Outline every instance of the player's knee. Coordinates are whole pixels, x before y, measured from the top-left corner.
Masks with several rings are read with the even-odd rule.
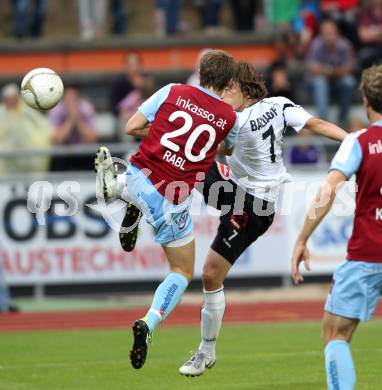
[[[193,271],[189,271],[183,275],[188,279],[189,282],[191,282],[191,279],[192,281],[194,275]]]
[[[189,270],[187,271],[182,272],[183,276],[185,276],[188,280],[190,283],[193,278],[193,271]]]
[[[324,329],[322,332],[321,338],[324,345],[325,347],[330,341],[334,340],[332,334],[332,333],[327,330]]]
[[[214,278],[214,273],[208,270],[203,270],[202,279],[204,287],[205,286],[209,286],[212,282],[213,284]]]
[[[182,269],[182,271],[183,275],[187,278],[189,282],[193,279],[194,271],[193,266],[192,268],[188,267],[184,269]]]
[[[219,280],[218,273],[216,269],[212,267],[204,267],[202,275],[202,279],[204,288],[211,291],[220,288],[223,282]]]
[[[194,272],[192,268],[186,267],[172,266],[171,268],[170,266],[171,272],[173,272],[178,273],[182,275],[187,278],[189,282],[193,279],[193,276]]]
[[[322,335],[322,339],[323,343],[325,346],[330,342],[334,340],[343,340],[347,342],[350,342],[352,333],[350,329],[344,327],[330,326],[327,325],[323,327]]]

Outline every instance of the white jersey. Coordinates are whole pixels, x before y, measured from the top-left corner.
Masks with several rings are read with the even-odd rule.
[[[283,139],[285,129],[290,126],[298,133],[312,116],[301,107],[284,97],[272,97],[261,100],[237,114],[240,128],[236,145],[232,156],[227,157],[227,162],[231,170],[230,179],[256,197],[272,202],[276,202],[281,184],[286,181],[287,175],[282,159]]]

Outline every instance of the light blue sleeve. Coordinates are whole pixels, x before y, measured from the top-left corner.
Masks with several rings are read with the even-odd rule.
[[[330,167],[329,171],[333,170],[337,170],[341,172],[349,179],[358,169],[361,163],[362,159],[362,150],[359,142],[355,135],[348,135],[342,143],[339,149],[333,159]]]
[[[154,120],[155,116],[158,111],[160,107],[167,98],[169,94],[171,87],[175,84],[169,84],[159,90],[144,102],[138,109],[145,117],[150,123]]]
[[[236,121],[233,127],[228,134],[224,140],[224,144],[227,149],[231,149],[236,145],[237,141],[237,139],[240,127],[239,124],[239,118],[237,115]]]

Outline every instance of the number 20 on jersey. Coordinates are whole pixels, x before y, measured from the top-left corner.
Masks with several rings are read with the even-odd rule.
[[[202,124],[196,127],[190,134],[186,142],[184,149],[184,153],[185,159],[177,154],[180,150],[180,146],[170,139],[182,136],[190,132],[193,122],[191,115],[183,111],[175,111],[169,116],[169,121],[172,122],[179,118],[185,119],[182,127],[171,132],[162,135],[160,142],[163,146],[167,148],[163,156],[163,160],[164,160],[181,169],[181,170],[185,170],[185,165],[187,160],[195,163],[204,160],[208,151],[210,150],[214,143],[216,138],[216,132],[214,128],[207,124]],[[196,141],[203,132],[208,132],[209,137],[205,145],[200,150],[198,154],[193,154],[192,151]]]

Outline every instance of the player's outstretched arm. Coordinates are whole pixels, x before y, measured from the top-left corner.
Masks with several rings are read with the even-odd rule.
[[[299,234],[294,247],[292,258],[292,279],[296,285],[304,280],[302,275],[299,270],[300,263],[304,261],[305,269],[310,270],[309,258],[310,256],[307,246],[307,242],[310,237],[316,228],[330,210],[334,201],[337,192],[342,186],[347,179],[347,177],[341,172],[337,170],[332,170],[328,175],[325,183],[321,188],[310,206],[303,226]]]
[[[316,134],[326,137],[333,140],[342,142],[348,134],[348,133],[339,127],[329,122],[322,120],[318,118],[312,117],[305,124],[304,128],[310,130]]]
[[[137,111],[128,121],[125,127],[125,130],[126,134],[136,137],[140,138],[144,138],[148,136],[150,126],[148,121],[146,117],[139,111]]]

